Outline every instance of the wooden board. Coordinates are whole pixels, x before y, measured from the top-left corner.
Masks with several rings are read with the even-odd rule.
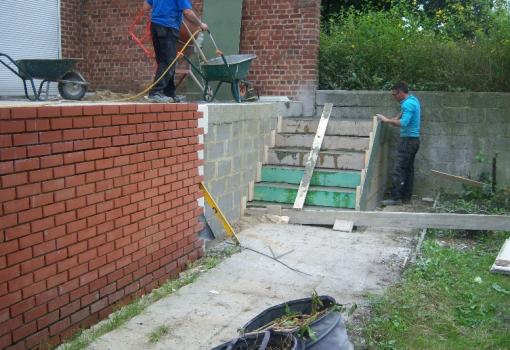
[[[355,226],[391,227],[393,228],[414,229],[432,228],[445,229],[482,230],[510,231],[510,216],[486,215],[464,214],[434,213],[385,212],[376,212],[344,211],[307,209],[303,210],[283,209],[281,215],[289,216],[291,224],[326,225],[334,225],[335,220],[342,220],[353,221]],[[254,215],[259,214],[264,214],[264,209],[249,208],[248,212]]]
[[[507,239],[503,245],[496,259],[494,264],[492,265],[491,272],[497,273],[510,274],[510,239]]]
[[[331,103],[326,103],[324,107],[312,146],[312,148],[305,164],[305,169],[303,177],[300,184],[293,208],[298,209],[304,208],[303,207],[306,197],[312,176],[322,144],[333,106]]]
[[[337,231],[348,232],[352,232],[354,224],[352,221],[338,220],[336,220],[333,227],[333,230]]]
[[[442,172],[435,170],[430,170],[433,175],[460,182],[470,186],[477,187],[483,187],[484,183],[470,179],[463,177],[450,174]]]

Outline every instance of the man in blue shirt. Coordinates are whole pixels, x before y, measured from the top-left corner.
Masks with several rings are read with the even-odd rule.
[[[401,112],[393,118],[389,118],[379,114],[377,117],[384,123],[400,128],[400,136],[398,144],[397,154],[392,175],[393,185],[391,194],[391,198],[382,202],[383,205],[401,205],[403,200],[407,201],[411,199],[413,187],[414,173],[414,163],[415,157],[420,145],[420,140],[421,108],[420,101],[414,96],[409,94],[408,85],[404,82],[399,82],[392,87],[392,97],[401,104]]]
[[[177,55],[177,42],[179,38],[179,32],[183,16],[191,22],[199,26],[201,30],[208,30],[207,25],[198,18],[192,9],[191,0],[145,0],[143,7],[146,12],[151,11],[151,33],[157,64],[155,79],[156,81],[160,77]],[[149,93],[149,99],[155,102],[179,102],[175,94],[175,86],[174,81],[175,69],[176,63],[151,90]]]

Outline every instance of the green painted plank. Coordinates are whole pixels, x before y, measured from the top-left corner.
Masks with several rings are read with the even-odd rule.
[[[350,172],[344,171],[332,172],[322,171],[316,169],[313,174],[310,185],[313,186],[326,186],[333,187],[356,188],[360,183],[360,172]],[[261,179],[264,182],[274,182],[294,184],[300,184],[301,178],[303,177],[304,169],[298,168],[287,168],[267,166],[262,166]]]
[[[314,188],[309,190],[305,201],[305,205],[320,206],[343,208],[355,208],[355,192],[344,192],[322,191]],[[288,188],[264,185],[265,184],[255,184],[254,195],[253,200],[271,202],[293,204],[298,191],[298,188]]]

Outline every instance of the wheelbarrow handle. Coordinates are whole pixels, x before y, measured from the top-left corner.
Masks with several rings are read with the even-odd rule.
[[[1,59],[1,57],[6,57],[18,70],[19,72],[20,70],[24,73],[26,73],[24,70],[19,67],[15,60],[12,59],[9,55],[2,53],[0,53],[0,62],[3,65],[20,78],[23,79],[23,77],[15,70],[5,62]]]

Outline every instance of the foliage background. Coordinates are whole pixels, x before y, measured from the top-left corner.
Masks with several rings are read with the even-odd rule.
[[[491,0],[428,0],[416,1],[382,0],[362,1],[356,0],[330,1],[322,2],[322,21],[319,74],[320,89],[388,89],[395,81],[406,80],[413,90],[459,91],[510,91],[510,9],[507,1]]]

